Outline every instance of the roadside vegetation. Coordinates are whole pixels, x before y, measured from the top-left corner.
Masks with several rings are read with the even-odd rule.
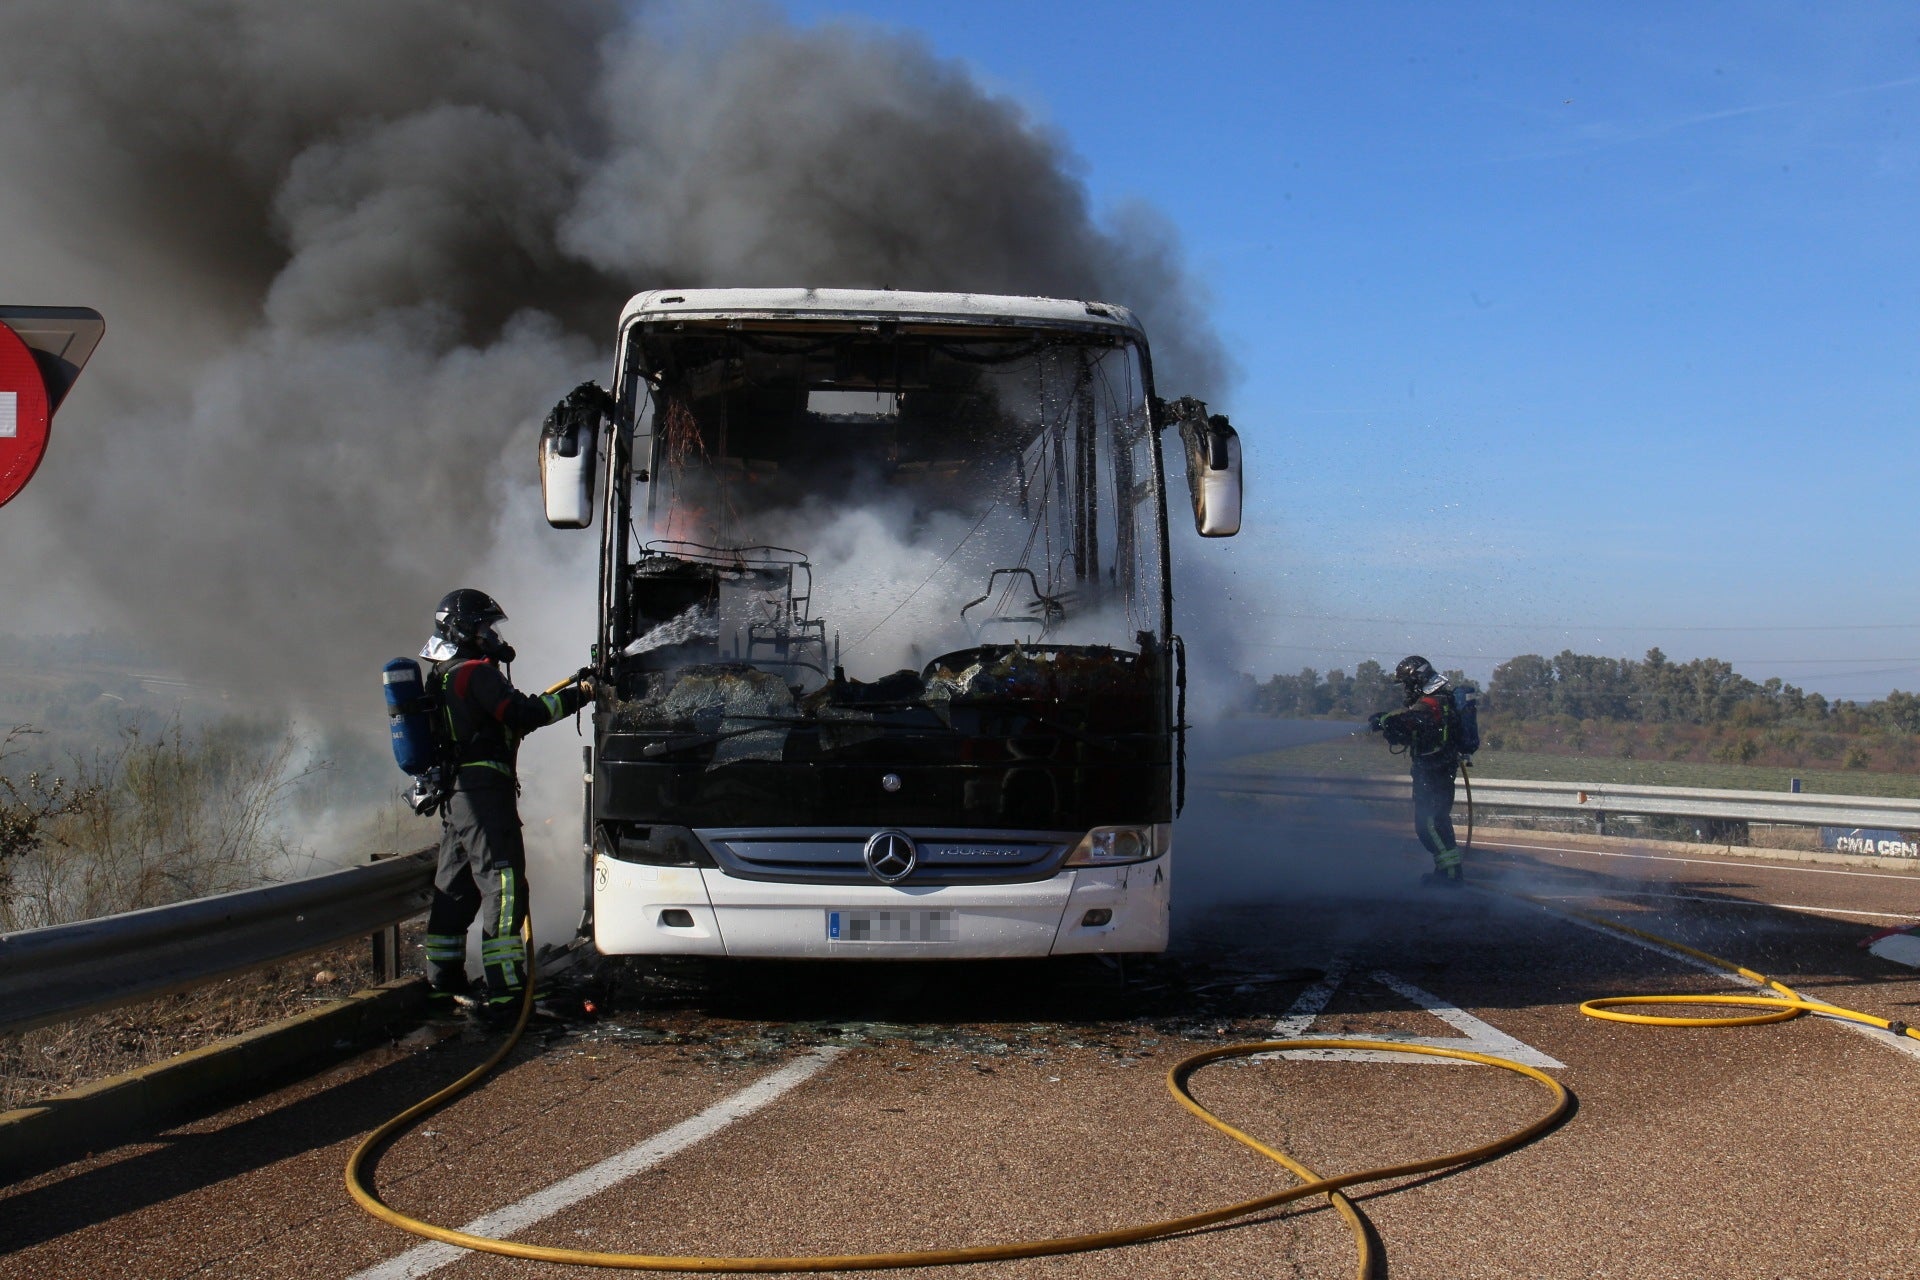
[[[224,720],[189,731],[177,722],[156,730],[125,722],[114,739],[60,759],[48,749],[48,735],[18,724],[0,734],[0,932],[71,922],[256,885],[288,865],[293,852],[278,811],[309,772],[295,763],[296,743],[289,735],[240,720]],[[312,997],[363,977],[348,951],[314,967],[299,963],[19,1034],[0,1036],[0,1110],[163,1057],[299,1010]]]
[[[295,739],[247,721],[227,719],[190,733],[178,723],[155,730],[126,725],[114,743],[59,761],[48,758],[31,726],[15,725],[0,744],[0,930],[32,928],[153,906],[259,884],[293,860],[296,849],[281,823],[279,810],[310,770],[295,763]]]
[[[357,802],[382,793],[351,740],[311,742],[280,718],[238,714],[224,692],[168,676],[119,641],[98,635],[0,641],[0,932],[58,924],[233,890],[362,861],[369,852],[400,852],[423,843],[418,822],[398,806]],[[203,1045],[359,990],[372,978],[367,945],[362,941],[172,995],[0,1038],[0,1111]]]
[[[278,709],[251,707],[234,692],[169,673],[163,661],[110,632],[62,636],[0,637],[0,930],[35,927],[150,906],[364,862],[369,854],[403,852],[424,844],[420,823],[395,798],[390,761],[375,758],[365,735],[292,725]]]

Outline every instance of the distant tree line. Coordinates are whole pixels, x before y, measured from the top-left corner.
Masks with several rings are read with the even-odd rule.
[[[1551,720],[1744,727],[1807,724],[1842,733],[1884,732],[1920,735],[1920,695],[1897,690],[1872,702],[1834,701],[1774,678],[1758,683],[1737,673],[1729,662],[1711,657],[1676,664],[1656,646],[1640,661],[1563,652],[1553,658],[1522,654],[1496,667],[1480,698],[1482,715],[1513,724]],[[1355,719],[1402,702],[1400,689],[1380,662],[1365,660],[1350,675],[1338,668],[1322,676],[1312,669],[1249,683],[1249,707],[1258,713],[1285,717]],[[1445,673],[1456,686],[1472,683],[1458,670]]]
[[[1275,674],[1263,683],[1248,678],[1251,687],[1248,693],[1250,709],[1262,714],[1292,718],[1363,719],[1376,711],[1400,706],[1403,700],[1399,686],[1380,662],[1370,659],[1360,662],[1351,675],[1339,668],[1322,675],[1310,667],[1294,675]],[[1446,672],[1450,680],[1465,679],[1461,672]]]

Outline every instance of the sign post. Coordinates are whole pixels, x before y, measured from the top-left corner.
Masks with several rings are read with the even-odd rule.
[[[78,307],[36,307],[0,305],[0,506],[13,499],[32,477],[46,452],[53,415],[73,385],[104,332],[104,321],[97,311]]]

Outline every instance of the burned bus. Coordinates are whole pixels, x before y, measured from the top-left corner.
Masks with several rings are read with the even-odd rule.
[[[621,318],[613,391],[581,387],[549,416],[540,440],[543,498],[551,525],[583,529],[601,512],[597,676],[586,821],[591,936],[602,953],[811,958],[974,958],[1161,951],[1167,945],[1173,825],[1183,774],[1184,649],[1173,632],[1163,439],[1174,426],[1198,532],[1229,536],[1240,524],[1239,440],[1197,400],[1157,400],[1144,331],[1124,307],[1044,298],[795,289],[652,291],[634,298]]]

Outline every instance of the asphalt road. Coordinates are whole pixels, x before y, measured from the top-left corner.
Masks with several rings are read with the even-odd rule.
[[[1576,1012],[1593,995],[1740,990],[1690,962],[1559,914],[1572,907],[1650,929],[1771,974],[1812,996],[1898,1019],[1920,1013],[1920,977],[1856,946],[1871,929],[1920,916],[1920,874],[1669,854],[1617,844],[1602,854],[1541,837],[1482,844],[1470,861],[1479,891],[1421,889],[1412,841],[1347,814],[1246,807],[1196,814],[1178,838],[1179,927],[1175,949],[1118,975],[1102,965],[758,966],[732,971],[616,965],[589,992],[601,1014],[530,1038],[485,1088],[431,1117],[380,1159],[377,1184],[399,1210],[455,1227],[519,1204],[513,1238],[574,1248],[661,1253],[788,1254],[925,1248],[1084,1232],[1194,1211],[1287,1186],[1288,1176],[1182,1113],[1165,1094],[1164,1070],[1198,1048],[1288,1034],[1410,1037],[1538,1060],[1577,1096],[1576,1114],[1532,1146],[1489,1163],[1361,1193],[1393,1277],[1912,1276],[1920,1194],[1913,1151],[1920,1059],[1886,1033],[1857,1033],[1824,1018],[1742,1029],[1666,1030],[1597,1022]],[[462,1036],[389,1048],[169,1133],[0,1190],[0,1277],[432,1275],[458,1277],[559,1275],[562,1267],[466,1254],[434,1255],[347,1201],[340,1171],[357,1137],[484,1056],[486,1041]],[[1317,1057],[1225,1063],[1202,1071],[1195,1091],[1221,1115],[1327,1174],[1472,1145],[1518,1127],[1544,1106],[1537,1084],[1482,1066]],[[971,1277],[1350,1276],[1353,1244],[1326,1206],[1305,1204],[1197,1235],[1078,1256],[932,1270]]]

